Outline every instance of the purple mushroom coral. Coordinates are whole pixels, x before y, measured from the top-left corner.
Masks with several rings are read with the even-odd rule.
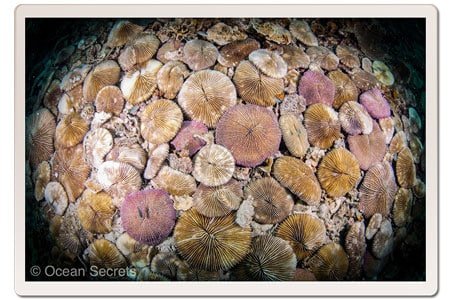
[[[316,71],[308,71],[303,74],[300,80],[299,85],[299,94],[303,96],[306,100],[306,105],[309,105],[317,103],[322,103],[331,106],[334,100],[335,94],[335,88],[334,84],[328,77],[321,73]]]
[[[199,135],[207,133],[208,129],[203,123],[195,121],[184,121],[181,128],[176,136],[171,143],[177,151],[188,150],[191,157],[194,154],[201,148],[205,145],[205,141],[204,141],[194,135]]]
[[[362,104],[373,118],[379,119],[386,118],[390,116],[390,105],[382,94],[380,89],[376,88],[367,91],[361,94],[359,98],[360,103]]]
[[[150,245],[157,245],[169,236],[175,224],[176,216],[176,212],[168,193],[161,189],[149,189],[128,194],[125,199],[121,207],[120,212],[124,229],[131,237],[140,242]]]

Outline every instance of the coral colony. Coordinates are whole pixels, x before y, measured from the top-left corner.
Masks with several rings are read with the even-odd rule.
[[[26,157],[29,171],[27,185],[50,225],[49,234],[54,245],[49,247],[55,264],[68,265],[80,259],[85,265],[107,268],[131,268],[135,271],[109,280],[368,280],[378,278],[396,250],[411,242],[411,224],[418,215],[414,208],[425,195],[423,164],[424,150],[419,133],[424,127],[416,108],[402,105],[397,79],[387,63],[374,59],[359,29],[335,28],[338,24],[330,22],[325,26],[315,20],[241,20],[177,19],[134,23],[126,20],[111,22],[95,35],[85,37],[59,51],[54,62],[56,69],[45,88],[41,103],[27,118]],[[327,38],[327,29],[333,32],[333,38]]]

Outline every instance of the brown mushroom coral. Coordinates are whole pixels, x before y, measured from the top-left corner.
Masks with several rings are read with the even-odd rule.
[[[46,185],[44,194],[46,202],[50,204],[53,208],[55,214],[59,215],[63,215],[68,205],[68,197],[64,188],[60,183],[55,181],[51,181]]]
[[[247,276],[246,280],[256,280],[273,281],[292,280],[296,269],[297,260],[296,259],[292,249],[287,242],[277,237],[269,235],[254,237],[250,252],[244,259],[241,266]]]
[[[394,224],[400,227],[403,226],[409,222],[410,220],[411,211],[413,203],[413,194],[411,189],[400,188],[396,193],[392,212]]]
[[[396,163],[396,169],[395,167],[396,172],[397,180],[400,186],[404,188],[411,188],[414,186],[416,179],[416,168],[414,163],[414,159],[410,149],[406,147],[398,153],[398,157]]]
[[[121,268],[125,268],[127,265],[126,259],[120,252],[114,244],[109,241],[105,239],[95,240],[88,248],[87,251],[88,256],[91,266],[96,266],[100,268],[114,269]]]
[[[237,26],[230,26],[222,22],[218,22],[207,30],[206,35],[207,39],[214,42],[219,45],[225,45],[231,42],[238,40],[242,40],[247,38],[247,34],[239,29]]]
[[[118,87],[114,86],[104,86],[98,93],[95,100],[95,107],[98,112],[102,112],[111,113],[115,115],[119,115],[123,109],[124,103],[124,98],[122,92]]]
[[[78,207],[78,216],[81,224],[83,228],[93,233],[98,233],[102,234],[110,232],[112,229],[112,219],[115,212],[114,207],[112,203],[112,198],[108,194],[104,192],[96,193],[86,190],[81,197]]]
[[[299,261],[303,260],[325,243],[326,237],[326,230],[323,221],[308,214],[300,213],[302,214],[295,214],[290,216],[278,226],[276,235],[285,240],[291,245]]]
[[[246,102],[263,106],[271,106],[275,104],[277,99],[282,99],[284,96],[284,84],[282,79],[272,78],[261,73],[253,64],[248,61],[244,60],[237,67],[232,81],[236,84],[236,88],[241,98]]]
[[[348,75],[339,70],[335,70],[328,73],[328,77],[331,79],[334,84],[335,88],[335,97],[333,103],[333,107],[336,109],[340,108],[342,104],[348,101],[357,101],[359,92],[358,89]]]
[[[115,85],[119,80],[120,72],[120,68],[118,64],[113,60],[107,60],[102,62],[93,68],[87,76],[84,81],[83,86],[83,96],[85,101],[94,101],[96,97],[98,92],[104,87],[110,85]]]
[[[167,100],[155,100],[145,107],[142,113],[141,120],[141,133],[145,140],[154,144],[160,144],[168,142],[174,138],[181,126],[183,118],[182,111],[173,101]]]
[[[116,22],[114,26],[109,33],[106,45],[111,48],[118,47],[122,46],[136,37],[139,33],[143,31],[144,28],[140,26],[125,20]]]
[[[98,168],[104,160],[104,158],[112,148],[113,144],[113,138],[111,134],[107,129],[101,128],[97,128],[88,132],[84,138],[83,145],[85,156],[85,160],[92,166]]]
[[[242,228],[235,223],[233,214],[229,214],[223,217],[209,218],[202,215],[192,208],[180,216],[174,230],[174,236],[177,249],[181,255],[191,267],[212,271],[215,270],[227,270],[233,267],[245,257],[250,250],[251,240],[251,233],[249,229]]]
[[[272,224],[280,222],[286,218],[290,213],[293,207],[294,203],[291,196],[286,191],[276,180],[270,177],[265,177],[252,182],[246,187],[246,193],[253,198],[253,203],[255,213],[254,217],[255,221],[264,224]]]
[[[377,213],[379,213],[385,217],[389,215],[395,195],[398,189],[395,180],[394,174],[391,165],[385,161],[384,162],[376,164],[369,169],[366,174],[360,188],[360,201],[359,208],[364,214],[368,218]]]
[[[308,46],[318,46],[318,41],[316,37],[313,32],[312,32],[310,27],[306,21],[297,19],[293,20],[290,24],[289,29],[293,36],[294,37],[304,44]]]
[[[156,53],[159,47],[160,43],[159,39],[153,34],[147,32],[143,32],[138,34],[134,40],[128,42],[126,46],[118,58],[118,62],[123,70],[128,71],[134,68],[136,64],[141,64],[147,61],[153,57]]]
[[[372,248],[371,246],[372,253],[376,258],[381,259],[385,257],[393,251],[394,243],[394,234],[391,222],[386,219],[382,221],[379,231],[375,235],[372,242]]]
[[[112,160],[120,162],[126,163],[136,168],[139,172],[143,171],[146,165],[147,161],[147,153],[138,143],[130,145],[115,145],[112,149],[108,154],[105,159],[108,160]]]
[[[355,187],[360,178],[360,173],[359,164],[355,156],[347,150],[343,148],[338,148],[327,153],[320,163],[317,174],[319,180],[321,185],[326,191],[329,196],[334,197],[339,197],[344,195]]]
[[[373,128],[371,134],[357,135],[349,135],[347,138],[347,143],[348,141],[350,151],[354,154],[358,161],[360,165],[361,169],[366,170],[378,162],[382,161],[386,153],[387,149],[385,142],[385,138],[384,134],[381,130],[377,122],[373,120]]]
[[[195,192],[196,188],[196,184],[195,180],[192,176],[171,168],[167,166],[163,166],[156,177],[152,181],[160,188],[166,190],[170,194],[176,196],[191,195]]]
[[[151,59],[147,62],[138,70],[131,74],[126,74],[122,79],[120,86],[120,88],[126,100],[133,105],[140,103],[147,100],[152,94],[155,90],[157,86],[157,74],[162,66],[162,65],[159,61]]]
[[[113,197],[113,205],[120,206],[125,196],[130,193],[139,190],[142,184],[142,180],[138,171],[130,165],[125,163],[112,161],[106,161],[99,166],[96,177],[98,182],[107,193]]]
[[[339,58],[341,63],[350,68],[359,68],[360,66],[360,61],[358,56],[360,52],[356,49],[350,46],[344,45],[341,44],[336,47],[336,54],[338,58]]]
[[[393,137],[389,146],[389,153],[392,154],[397,154],[405,148],[408,144],[406,137],[406,135],[404,131],[398,131]]]
[[[223,185],[211,187],[201,184],[198,187],[193,196],[194,200],[193,207],[200,213],[208,217],[220,217],[224,216],[233,210],[237,210],[241,202],[243,195],[241,184],[237,181],[232,179]]]
[[[82,141],[89,128],[89,125],[78,113],[74,112],[63,117],[61,121],[57,125],[55,133],[55,145],[64,148],[71,147],[76,145]]]
[[[326,149],[331,147],[335,141],[340,137],[340,132],[341,126],[338,117],[338,113],[330,107],[326,105],[321,103],[317,103],[309,106],[305,113],[305,125],[308,136],[308,139],[311,144],[318,147]]]
[[[372,132],[373,126],[372,118],[370,116],[363,106],[358,103],[354,101],[344,102],[339,111],[339,119],[341,123],[342,127],[348,134],[352,135],[365,134],[369,134]]]
[[[176,97],[184,82],[184,79],[188,76],[189,72],[186,66],[182,62],[176,61],[170,61],[163,66],[158,72],[157,77],[157,82],[159,90],[163,93],[164,97],[168,99],[173,99]]]
[[[356,222],[352,225],[351,225],[345,237],[345,241],[344,248],[348,255],[349,261],[349,274],[348,272],[349,279],[356,280],[360,280],[361,276],[365,253],[367,248],[366,244],[365,231],[365,227],[364,222]]]
[[[218,62],[222,65],[226,67],[233,67],[237,65],[241,61],[247,58],[250,53],[260,48],[259,42],[254,39],[248,38],[241,41],[235,41],[228,44],[222,47],[219,52]]]
[[[255,23],[253,24],[253,28],[260,34],[264,36],[269,40],[274,42],[278,44],[290,44],[292,41],[292,36],[290,32],[285,28],[281,25],[274,22],[265,22],[261,23]]]
[[[275,52],[265,49],[258,49],[249,54],[249,61],[253,63],[262,73],[270,77],[275,78],[283,78],[287,73],[287,64],[280,55]]]
[[[309,205],[319,205],[321,194],[321,188],[313,171],[310,167],[300,160],[293,157],[283,156],[276,160],[273,166],[273,173],[276,179],[284,186]]]
[[[332,51],[325,47],[321,46],[312,46],[308,48],[307,48],[306,52],[310,58],[311,60],[311,65],[316,65],[325,70],[331,71],[332,70],[336,70],[338,66],[339,62],[339,59]]]
[[[210,127],[215,127],[217,122],[226,109],[235,105],[237,97],[235,87],[229,78],[221,72],[213,70],[205,70],[196,72],[189,77],[182,86],[178,96],[178,102],[182,108],[191,119],[201,122]]]
[[[229,149],[235,159],[237,164],[249,167],[257,166],[270,156],[277,152],[281,139],[281,133],[275,116],[273,112],[265,108],[254,105],[236,105],[226,111],[217,124],[216,135],[216,139],[217,143]]]
[[[55,119],[51,112],[47,109],[43,108],[34,113],[26,119],[26,149],[27,157],[32,167],[36,167],[43,161],[49,160],[54,150],[54,137],[56,126]]]
[[[33,174],[33,180],[35,184],[34,194],[35,198],[38,202],[45,198],[44,197],[45,189],[50,180],[51,173],[50,164],[46,161],[42,161],[37,167],[34,173]]]
[[[72,90],[76,87],[79,87],[83,82],[91,69],[91,65],[84,64],[82,65],[74,68],[67,73],[62,79],[60,85],[61,90],[68,92]]]
[[[289,69],[295,69],[300,68],[304,69],[308,68],[310,63],[310,59],[308,55],[306,54],[302,48],[292,45],[283,45],[282,49],[282,53],[281,56],[287,64]]]
[[[308,262],[309,267],[315,276],[319,280],[343,280],[347,274],[349,263],[347,255],[341,245],[336,243],[329,243],[321,248]]]
[[[151,179],[155,177],[159,171],[163,163],[166,159],[168,157],[169,151],[169,146],[166,142],[165,144],[158,145],[155,149],[150,152],[148,158],[146,167],[144,173],[144,178],[149,179]]]
[[[181,41],[176,39],[170,39],[161,46],[158,51],[156,56],[157,60],[158,60],[164,64],[165,64],[170,61],[181,60],[182,58],[182,52],[184,45],[185,44]]]
[[[62,89],[60,87],[60,82],[58,79],[54,79],[50,84],[46,91],[44,95],[43,101],[43,105],[51,111],[54,115],[58,115],[58,111],[57,107],[59,100],[63,93]]]
[[[90,173],[90,168],[84,159],[84,153],[82,145],[80,144],[74,147],[56,150],[52,165],[53,177],[57,179],[64,187],[70,202],[74,202],[80,196],[84,189],[84,183],[87,179]]]
[[[227,183],[231,178],[235,169],[235,161],[232,155],[225,147],[216,144],[212,144],[204,147],[196,154],[194,165],[193,176],[200,182],[207,186],[218,186]]]
[[[294,156],[299,157],[303,157],[306,153],[309,147],[309,144],[307,136],[307,132],[301,121],[298,117],[291,113],[283,115],[279,118],[279,122],[284,142],[290,153]]]
[[[371,89],[377,86],[378,81],[376,77],[373,74],[358,68],[356,68],[352,70],[350,74],[353,81],[358,88],[364,91],[366,91]]]
[[[183,49],[184,58],[184,62],[188,65],[190,69],[196,71],[209,68],[214,65],[217,59],[219,54],[217,48],[213,44],[203,40],[195,39],[187,42]]]

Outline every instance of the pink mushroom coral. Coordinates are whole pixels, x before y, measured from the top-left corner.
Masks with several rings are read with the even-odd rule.
[[[161,189],[151,189],[147,190],[139,191],[130,194],[126,197],[121,207],[120,212],[124,229],[131,237],[140,242],[151,245],[156,245],[162,242],[171,232],[175,224],[176,217],[176,213],[168,193]]]
[[[372,117],[377,119],[386,118],[390,116],[390,105],[382,94],[380,89],[374,88],[361,94],[359,99],[361,104],[363,105]]]
[[[188,150],[190,156],[196,153],[199,149],[205,145],[204,141],[194,135],[199,135],[207,133],[208,129],[203,123],[195,121],[184,121],[181,128],[176,136],[171,143],[177,151]]]
[[[309,105],[317,103],[323,103],[327,105],[331,106],[334,100],[335,94],[335,87],[333,82],[327,77],[321,73],[316,71],[308,71],[303,74],[300,80],[299,87],[298,86],[299,94],[302,95],[306,100],[306,104]]]

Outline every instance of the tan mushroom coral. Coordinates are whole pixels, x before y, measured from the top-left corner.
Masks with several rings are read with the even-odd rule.
[[[193,196],[194,200],[193,207],[200,213],[208,217],[220,217],[224,216],[233,210],[237,210],[241,202],[243,195],[241,184],[237,181],[232,179],[225,184],[219,186],[211,187],[201,184],[198,187]]]
[[[86,190],[81,197],[78,207],[78,216],[81,224],[83,228],[93,233],[97,233],[104,234],[110,232],[112,229],[112,219],[115,212],[115,209],[112,203],[112,198],[108,194],[104,192],[96,193]]]
[[[56,150],[52,165],[53,177],[57,179],[64,187],[70,202],[74,202],[80,196],[84,189],[84,183],[87,179],[90,173],[90,166],[84,161],[84,153],[82,145],[80,144],[74,147]]]
[[[246,102],[263,106],[271,106],[275,104],[277,99],[282,99],[284,96],[284,84],[282,79],[272,78],[261,73],[253,64],[248,61],[244,60],[237,67],[232,81],[236,84],[236,88],[241,98]]]
[[[253,167],[259,165],[266,159],[278,151],[279,146],[281,139],[281,133],[275,116],[273,112],[265,108],[254,105],[236,105],[226,111],[217,124],[216,135],[216,139],[217,143],[229,149],[235,159],[237,164],[249,167]]]
[[[209,218],[202,215],[192,208],[182,215],[178,220],[174,230],[174,236],[177,249],[181,255],[191,267],[212,271],[217,270],[227,270],[233,267],[245,257],[250,250],[251,240],[251,233],[249,229],[242,228],[234,222],[234,214],[229,214],[223,217]]]
[[[257,222],[264,224],[271,224],[278,223],[285,219],[290,213],[293,207],[294,203],[291,196],[286,191],[276,180],[270,177],[265,177],[252,182],[246,187],[246,193],[253,198],[253,203],[255,213],[254,218]]]
[[[164,64],[165,64],[170,61],[178,61],[182,60],[182,55],[184,44],[183,42],[177,39],[170,39],[162,45],[159,49],[156,56],[157,60],[158,60]]]
[[[329,148],[333,145],[334,141],[340,137],[340,131],[341,127],[338,116],[338,113],[328,106],[324,104],[320,103],[315,103],[317,104],[310,105],[307,109],[304,116],[305,118],[305,125],[308,136],[308,141],[313,145],[325,149]]]
[[[188,272],[188,268],[187,264],[178,257],[175,253],[171,252],[160,252],[154,256],[151,262],[151,270],[156,273],[162,275],[171,280],[183,279],[184,275]]]
[[[104,160],[104,158],[112,148],[113,144],[113,138],[111,134],[107,129],[101,128],[97,128],[88,132],[84,138],[83,145],[85,156],[86,161],[92,166],[98,168]]]
[[[178,105],[172,101],[163,99],[153,101],[148,105],[144,109],[141,116],[141,133],[145,140],[154,144],[160,144],[165,143],[173,139],[181,126],[183,118],[182,112]]]
[[[287,64],[289,69],[295,69],[299,68],[306,69],[308,68],[310,63],[310,59],[308,55],[306,54],[302,48],[292,45],[283,45],[282,49],[282,53],[281,56]]]
[[[242,267],[247,276],[246,280],[254,280],[275,281],[292,280],[296,269],[297,261],[292,249],[287,242],[279,238],[268,235],[254,237],[250,252],[245,258],[242,263]]]
[[[378,213],[385,217],[389,215],[396,192],[398,188],[396,184],[394,174],[391,165],[385,161],[384,162],[376,164],[369,169],[366,174],[360,188],[360,201],[359,208],[364,214],[368,218],[377,213]]]
[[[325,47],[321,46],[312,46],[308,48],[307,48],[306,52],[310,58],[311,60],[311,65],[316,65],[323,69],[328,71],[335,70],[336,70],[339,64],[339,59],[332,51]]]
[[[125,163],[112,161],[106,161],[99,166],[96,177],[98,182],[109,195],[113,197],[113,204],[116,206],[120,206],[125,196],[132,192],[139,190],[142,184],[142,180],[138,171],[130,165]]]
[[[291,22],[289,28],[290,31],[295,38],[304,44],[308,46],[318,46],[318,41],[316,37],[313,32],[312,32],[310,27],[306,21],[305,21],[297,19]]]
[[[335,88],[335,97],[333,103],[333,107],[336,109],[340,108],[342,104],[348,101],[357,101],[359,93],[358,89],[348,75],[339,70],[328,72],[328,76],[334,84]]]
[[[156,60],[151,59],[147,62],[138,70],[131,74],[126,74],[122,79],[120,86],[120,88],[125,98],[130,104],[135,105],[142,102],[147,100],[152,94],[155,90],[157,86],[157,75],[162,66],[162,63]]]
[[[51,111],[54,115],[58,115],[58,111],[57,107],[59,100],[63,93],[63,92],[60,87],[60,82],[57,78],[51,82],[44,95],[43,101],[43,105]]]
[[[55,145],[61,147],[66,148],[74,146],[80,143],[83,139],[89,128],[89,124],[82,118],[80,114],[73,112],[63,117],[56,127],[55,136]]]
[[[139,33],[143,31],[144,28],[140,26],[125,20],[116,22],[114,26],[109,33],[106,45],[111,48],[118,47],[122,46],[136,37]]]
[[[158,49],[160,44],[160,40],[153,34],[147,32],[143,32],[138,34],[132,41],[128,42],[126,46],[118,58],[118,62],[123,70],[128,71],[132,69],[137,65],[145,62],[152,58],[156,53]]]
[[[231,42],[236,41],[243,40],[247,38],[247,33],[243,32],[236,26],[232,27],[222,22],[218,22],[207,30],[206,35],[207,39],[214,42],[219,45],[225,45]]]
[[[276,235],[285,240],[291,245],[299,261],[303,260],[324,244],[326,239],[326,230],[323,221],[308,214],[303,213],[299,214],[295,214],[290,216],[278,226]]]
[[[213,70],[205,70],[196,72],[189,77],[182,86],[178,96],[178,102],[182,108],[191,119],[201,122],[210,127],[215,127],[218,120],[226,110],[236,104],[236,90],[233,84],[229,78],[221,72]]]
[[[265,22],[261,23],[255,23],[253,24],[253,28],[260,34],[264,36],[269,40],[274,42],[278,44],[290,44],[292,41],[292,36],[290,32],[285,28],[281,25],[274,22]]]
[[[303,157],[306,153],[310,145],[308,141],[307,132],[301,121],[298,117],[291,113],[283,115],[279,118],[279,122],[284,142],[290,153],[294,156],[299,157]]]
[[[398,131],[393,137],[389,146],[389,153],[393,154],[397,154],[405,148],[408,144],[406,137],[406,135],[404,131]]]
[[[410,149],[406,147],[399,152],[398,157],[396,163],[396,172],[397,180],[400,186],[404,188],[411,188],[414,186],[416,179],[416,168],[414,163],[414,159]]]
[[[231,178],[235,169],[235,161],[232,155],[225,147],[216,144],[212,144],[204,147],[196,154],[193,173],[192,173],[196,180],[207,186],[218,186],[227,183]]]
[[[217,48],[213,44],[203,40],[195,39],[187,42],[183,49],[184,58],[184,62],[188,65],[190,69],[196,71],[209,68],[214,65],[217,59],[219,54]]]
[[[394,224],[400,227],[403,226],[409,222],[411,217],[411,211],[413,203],[413,194],[411,189],[400,188],[396,193],[392,212]]]
[[[104,87],[110,85],[115,85],[119,80],[120,72],[120,68],[118,64],[113,60],[107,60],[102,62],[93,68],[87,76],[84,81],[83,86],[83,96],[85,101],[94,101],[96,97],[98,92]]]
[[[114,244],[109,241],[105,239],[97,239],[88,247],[87,252],[89,260],[91,266],[96,266],[100,268],[114,269],[123,268],[127,267],[127,263],[125,258],[120,252]]]
[[[146,165],[147,161],[147,154],[145,150],[138,144],[134,144],[130,145],[115,145],[112,149],[108,154],[105,159],[107,160],[111,160],[126,163],[136,168],[139,172],[143,171]]]
[[[340,107],[339,114],[339,118],[342,127],[347,133],[351,135],[366,134],[370,134],[373,129],[373,124],[372,119],[364,107],[358,103],[354,101],[350,101],[345,103]]]
[[[98,93],[95,100],[95,107],[98,112],[102,112],[111,113],[115,115],[119,115],[123,109],[124,103],[124,98],[121,90],[116,86],[104,86]]]
[[[287,73],[287,64],[280,55],[275,52],[265,49],[258,49],[249,54],[249,61],[255,65],[262,73],[270,77],[275,78],[283,78]]]
[[[354,154],[358,161],[360,165],[361,169],[366,170],[378,162],[382,161],[386,153],[387,149],[385,142],[385,137],[377,122],[373,120],[373,128],[371,133],[369,134],[349,136],[347,138],[347,143],[348,141],[350,151]]]
[[[144,178],[149,179],[151,179],[155,177],[159,171],[163,163],[166,159],[168,157],[169,151],[169,146],[167,143],[159,145],[156,148],[149,153],[149,158],[148,158],[146,167],[144,173]]]
[[[176,61],[170,61],[163,66],[158,72],[157,77],[157,82],[159,90],[163,93],[164,97],[168,99],[173,99],[176,97],[184,82],[184,79],[188,76],[189,72],[186,66],[182,62]]]
[[[49,183],[50,179],[51,172],[50,165],[47,161],[42,161],[37,167],[33,174],[33,180],[35,185],[34,194],[36,201],[40,201],[44,198],[44,194],[46,186]]]
[[[341,63],[350,68],[359,68],[361,64],[358,56],[360,52],[356,49],[350,46],[341,44],[336,47],[336,54],[338,58],[339,58]]]
[[[234,67],[241,61],[247,58],[250,53],[260,48],[259,42],[252,38],[248,38],[241,41],[235,41],[228,44],[222,47],[219,52],[218,62],[222,65],[226,67]]]
[[[55,214],[59,215],[63,215],[68,205],[68,197],[64,188],[60,183],[55,181],[51,181],[46,185],[45,190],[45,200],[52,206],[55,213]]]
[[[356,68],[352,70],[350,74],[351,78],[357,87],[362,90],[365,91],[369,90],[377,86],[378,82],[377,78],[371,73],[368,72],[358,68]]]
[[[330,243],[326,245],[321,247],[320,249],[308,262],[309,267],[315,276],[319,280],[343,280],[347,274],[349,263],[347,255],[341,245],[336,243]]]
[[[49,160],[54,151],[54,137],[56,126],[55,119],[51,112],[47,109],[43,108],[34,113],[26,119],[26,149],[27,157],[32,167],[36,167],[43,161]]]
[[[75,87],[79,87],[83,82],[91,69],[91,65],[84,64],[82,65],[74,68],[67,73],[62,79],[60,85],[61,90],[65,91],[66,92],[72,91]]]
[[[163,166],[156,177],[152,181],[160,188],[164,189],[170,194],[174,196],[192,195],[196,189],[196,184],[195,180],[192,176],[171,168],[167,166]]]
[[[339,197],[344,195],[355,187],[360,178],[360,171],[359,164],[355,156],[347,150],[343,148],[338,148],[327,153],[320,163],[317,174],[321,185],[326,191],[329,196],[334,197]]]
[[[284,186],[309,205],[319,205],[321,194],[321,188],[313,171],[310,167],[300,160],[293,157],[283,156],[276,160],[273,166],[273,173],[276,179]]]

